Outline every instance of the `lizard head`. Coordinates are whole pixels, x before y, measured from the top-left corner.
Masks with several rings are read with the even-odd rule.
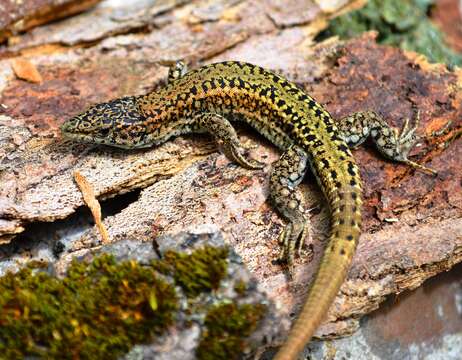
[[[74,140],[107,145],[124,148],[138,148],[148,146],[145,142],[145,132],[143,124],[145,118],[141,113],[136,100],[135,96],[113,100],[105,103],[101,103],[91,106],[84,112],[68,120],[61,126],[61,130],[64,136]]]

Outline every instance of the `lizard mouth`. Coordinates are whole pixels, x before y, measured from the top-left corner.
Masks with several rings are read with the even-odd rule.
[[[61,132],[64,138],[67,139],[76,141],[80,142],[91,143],[103,144],[106,142],[104,138],[97,137],[94,135],[89,134],[75,133],[71,131],[67,131],[65,128],[61,127]]]

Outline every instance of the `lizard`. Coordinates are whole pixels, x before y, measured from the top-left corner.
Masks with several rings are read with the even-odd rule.
[[[302,195],[298,187],[309,169],[314,175],[328,201],[332,216],[330,235],[315,276],[310,285],[306,300],[285,342],[273,359],[290,360],[297,358],[325,317],[346,276],[360,236],[362,195],[360,173],[350,150],[371,137],[380,153],[392,160],[434,173],[429,169],[408,159],[409,152],[417,140],[418,114],[412,128],[407,118],[401,131],[389,126],[383,118],[373,111],[358,112],[335,121],[326,109],[298,86],[278,74],[246,62],[230,61],[211,64],[189,71],[183,61],[171,62],[166,86],[144,95],[128,96],[90,106],[87,110],[66,121],[60,128],[64,136],[74,140],[129,149],[157,146],[176,136],[191,133],[210,133],[220,144],[225,155],[245,168],[262,169],[264,164],[247,156],[246,147],[241,143],[231,122],[242,121],[247,123],[281,150],[282,154],[272,167],[269,184],[272,203],[287,222],[279,237],[281,248],[280,258],[293,265],[295,255],[299,255],[308,233],[308,223],[303,210]]]

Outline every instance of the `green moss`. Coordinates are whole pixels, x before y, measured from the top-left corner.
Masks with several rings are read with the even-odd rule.
[[[206,330],[203,334],[197,352],[197,358],[202,360],[223,359],[239,359],[246,344],[245,339],[254,332],[259,322],[266,312],[266,306],[260,304],[254,305],[250,304],[238,305],[234,304],[223,304],[215,306],[208,312],[205,321]]]
[[[112,256],[102,255],[90,263],[74,261],[69,267],[67,276],[62,280],[43,272],[26,267],[15,274],[9,273],[0,278],[0,353],[4,358],[19,359],[30,356],[52,359],[80,358],[85,359],[95,358],[114,359],[126,352],[135,344],[149,341],[164,331],[166,327],[172,324],[178,306],[173,287],[159,278],[151,267],[142,266],[134,261],[116,262]]]
[[[235,283],[234,289],[239,296],[243,296],[246,293],[247,289],[247,283],[241,280]]]
[[[159,272],[173,276],[176,284],[180,286],[188,297],[195,297],[203,292],[207,292],[218,289],[221,281],[226,275],[227,271],[227,259],[229,251],[227,247],[219,247],[206,246],[196,250],[191,255],[171,251],[167,251],[164,255],[162,260],[153,262],[153,265]]]
[[[173,287],[157,275],[159,271],[172,277],[177,285],[182,287],[186,295],[194,297],[201,293],[219,289],[221,280],[227,275],[228,248],[206,246],[196,250],[189,255],[172,251],[165,252],[163,260],[154,261],[150,266],[144,266],[135,261],[117,262],[112,255],[101,255],[89,263],[73,261],[63,279],[55,277],[44,271],[49,264],[35,262],[16,273],[8,273],[0,278],[0,354],[0,358],[21,359],[28,357],[54,359],[89,358],[115,359],[127,352],[134,344],[151,342],[169,326],[173,324],[178,306],[178,300]],[[267,308],[262,305],[247,305],[224,304],[203,309],[207,314],[205,320],[205,329],[197,355],[202,359],[231,359],[239,357],[245,345],[245,340],[255,329]],[[238,282],[235,288],[238,293],[246,293],[246,283]]]
[[[395,46],[424,54],[432,62],[445,62],[451,65],[462,65],[462,56],[456,53],[446,45],[442,34],[427,17],[427,13],[434,0],[369,0],[366,6],[356,11],[348,13],[333,20],[328,28],[320,37],[337,35],[343,38],[350,38],[356,36],[365,31],[374,29],[379,31],[378,42]]]

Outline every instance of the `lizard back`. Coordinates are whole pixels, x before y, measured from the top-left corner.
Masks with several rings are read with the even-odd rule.
[[[341,138],[335,123],[329,113],[311,97],[293,83],[276,74],[254,65],[241,62],[228,61],[209,65],[191,71],[172,81],[163,88],[143,96],[132,96],[96,105],[63,125],[62,129],[70,138],[128,148],[138,148],[161,144],[171,137],[194,131],[192,119],[198,114],[209,113],[221,115],[230,120],[245,121],[281,149],[285,150],[295,144],[306,152],[311,169],[328,201],[332,213],[331,228],[329,239],[316,274],[309,288],[307,298],[298,318],[290,331],[288,339],[275,358],[281,360],[295,359],[323,320],[345,278],[360,235],[361,215],[361,184],[359,172],[348,146]]]
[[[149,94],[139,99],[140,107],[148,122],[160,125],[171,122],[175,119],[189,118],[197,112],[206,111],[239,118],[248,123],[281,149],[285,149],[295,143],[308,152],[311,168],[328,200],[332,214],[331,234],[319,267],[310,287],[304,307],[292,329],[288,340],[278,354],[277,359],[294,359],[307,343],[325,316],[339,289],[345,278],[359,238],[361,222],[361,184],[359,172],[348,146],[339,136],[336,125],[329,113],[311,97],[293,83],[280,76],[255,65],[239,62],[225,62],[205,66],[190,72],[172,82],[160,91]]]

